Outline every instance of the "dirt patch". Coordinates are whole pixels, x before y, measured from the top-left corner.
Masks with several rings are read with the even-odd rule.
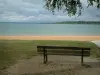
[[[56,55],[58,56],[54,55],[49,55],[48,58],[48,62],[47,64],[43,64],[43,56],[36,56],[28,60],[18,61],[20,62],[12,66],[5,70],[6,72],[11,73],[8,75],[48,75],[46,74],[51,75],[100,75],[100,63],[97,59],[88,57],[84,57],[84,64],[86,65],[82,66],[81,67],[80,61],[81,63],[81,57],[79,56],[64,56]]]

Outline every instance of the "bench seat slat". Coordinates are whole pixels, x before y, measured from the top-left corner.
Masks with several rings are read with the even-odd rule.
[[[46,54],[51,55],[78,55],[80,56],[83,54],[79,53],[70,53],[72,52],[66,53],[57,53],[49,52]],[[89,53],[84,53],[83,55],[85,56],[89,56],[91,54]],[[43,54],[43,52],[39,52],[39,54]]]
[[[76,50],[74,49],[78,50],[82,50],[82,49],[86,50],[90,50],[90,48],[78,47],[71,47],[59,46],[37,46],[37,48],[41,48],[52,49],[72,49]]]
[[[90,48],[86,48],[78,47],[72,47],[58,46],[37,46],[37,51],[39,54],[43,54],[44,50],[44,47],[47,51],[47,54],[52,55],[77,55],[81,56],[82,54],[82,50],[84,50],[83,56],[89,56],[90,54]]]

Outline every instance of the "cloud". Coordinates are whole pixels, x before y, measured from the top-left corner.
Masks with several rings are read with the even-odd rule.
[[[61,21],[65,21],[69,20],[67,21],[78,20],[96,20],[100,21],[100,17],[97,15],[100,15],[100,9],[97,10],[96,7],[91,7],[87,8],[87,1],[85,0],[81,0],[83,4],[83,8],[84,8],[82,11],[82,15],[79,17],[75,16],[71,17],[67,16],[67,14],[60,11],[61,12],[55,12],[55,15],[53,15],[50,11],[46,10],[43,6],[44,6],[44,4],[43,0],[0,0],[0,21],[8,21],[13,22],[11,21],[15,21],[19,22],[17,21],[33,22],[54,22]]]

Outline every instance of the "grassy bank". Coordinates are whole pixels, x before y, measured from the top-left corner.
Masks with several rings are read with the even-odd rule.
[[[98,46],[97,46],[94,44],[90,42],[82,41],[52,41],[46,40],[48,41],[40,40],[42,41],[38,40],[32,40],[28,41],[24,40],[8,40],[10,41],[6,40],[0,40],[0,70],[2,70],[17,62],[17,60],[24,59],[28,59],[35,55],[37,55],[36,49],[37,51],[36,46],[39,45],[53,45],[68,46],[74,46],[83,47],[87,47],[91,48],[91,55],[97,57],[99,56],[99,52],[97,51],[99,51]]]

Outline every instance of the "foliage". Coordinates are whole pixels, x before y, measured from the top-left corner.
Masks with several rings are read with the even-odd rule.
[[[58,10],[63,10],[63,11],[68,13],[69,16],[72,16],[78,13],[79,17],[81,15],[82,5],[81,1],[79,0],[45,0],[45,5],[46,9],[47,9],[54,13],[56,9],[57,10],[60,11]],[[93,6],[94,4],[95,3],[98,9],[99,7],[100,9],[100,0],[87,0],[88,4],[88,6]]]

